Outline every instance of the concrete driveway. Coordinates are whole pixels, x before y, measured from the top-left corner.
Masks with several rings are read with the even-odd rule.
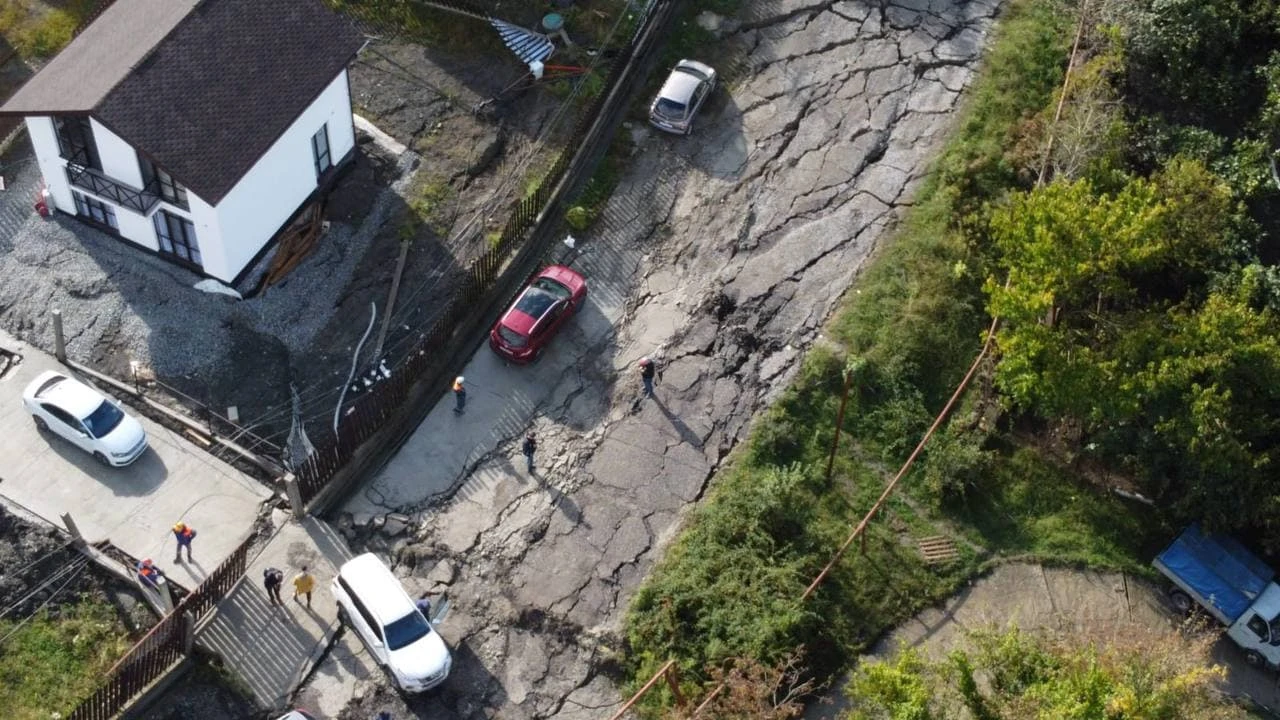
[[[58,437],[38,431],[20,402],[24,386],[46,369],[72,374],[52,357],[0,331],[0,347],[22,355],[23,361],[0,380],[0,457],[5,458],[0,474],[0,494],[22,505],[60,527],[62,514],[67,512],[90,543],[106,539],[134,557],[152,557],[177,583],[190,589],[221,563],[252,530],[261,505],[271,494],[263,485],[196,447],[177,434],[139,415],[151,446],[131,467],[105,468],[87,454]],[[178,565],[171,561],[176,546],[170,527],[181,519],[197,530],[192,563]]]

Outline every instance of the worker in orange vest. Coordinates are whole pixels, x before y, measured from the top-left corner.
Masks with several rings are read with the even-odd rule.
[[[149,557],[137,564],[137,574],[140,581],[154,589],[159,591],[159,586],[163,579],[163,572],[153,562]]]
[[[180,521],[173,526],[173,533],[175,537],[177,545],[175,552],[175,563],[181,562],[181,551],[185,546],[187,553],[187,558],[188,562],[192,562],[192,552],[191,545],[196,534],[195,530],[181,521]]]

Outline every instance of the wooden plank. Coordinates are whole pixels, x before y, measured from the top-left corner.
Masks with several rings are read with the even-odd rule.
[[[931,536],[917,540],[920,550],[926,564],[938,564],[959,558],[959,552],[952,538],[945,536]]]

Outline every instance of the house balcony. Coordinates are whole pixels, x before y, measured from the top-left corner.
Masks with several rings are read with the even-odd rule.
[[[159,183],[154,180],[140,189],[106,176],[101,171],[82,164],[80,156],[67,159],[66,170],[67,176],[71,185],[144,215],[148,214],[158,203],[164,199],[160,193]]]

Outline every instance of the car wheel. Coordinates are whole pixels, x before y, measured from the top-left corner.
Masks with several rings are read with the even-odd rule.
[[[110,467],[111,464],[106,456],[102,452],[95,451],[93,454],[94,459],[98,461],[102,465]]]
[[[35,425],[39,431],[43,432],[47,432],[49,429],[47,422],[42,418],[38,416],[33,415],[33,420]]]
[[[1265,660],[1259,652],[1253,650],[1245,651],[1245,661],[1251,666],[1260,668],[1265,666]]]
[[[1188,614],[1194,609],[1194,602],[1188,594],[1178,589],[1174,589],[1169,592],[1169,598],[1172,604],[1177,611],[1182,614]]]

